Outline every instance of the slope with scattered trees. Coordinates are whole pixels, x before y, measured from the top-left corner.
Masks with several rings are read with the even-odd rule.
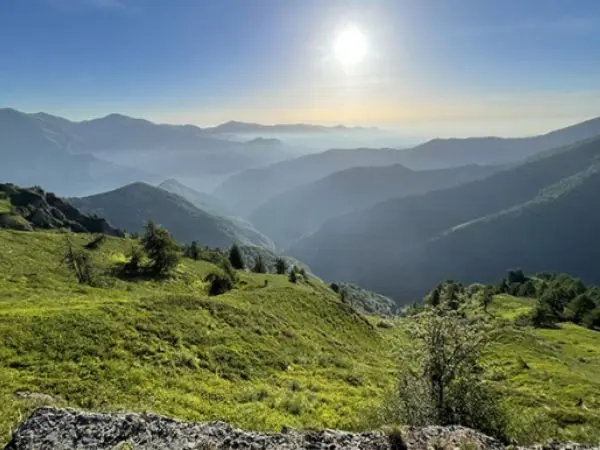
[[[225,420],[251,429],[278,430],[282,425],[314,428],[373,429],[401,415],[397,400],[399,376],[415,388],[423,421],[404,418],[408,423],[461,423],[494,432],[504,430],[508,438],[518,438],[523,442],[540,441],[551,437],[590,442],[597,438],[600,421],[596,413],[600,396],[600,333],[567,322],[552,329],[535,328],[516,319],[535,308],[535,300],[495,295],[484,314],[499,336],[491,345],[462,357],[455,376],[447,372],[441,386],[429,363],[438,353],[420,352],[409,367],[424,375],[412,381],[396,357],[423,342],[412,330],[413,325],[463,338],[455,343],[476,343],[477,333],[460,314],[453,314],[451,326],[429,327],[428,315],[416,317],[423,310],[421,306],[399,318],[384,320],[364,317],[340,299],[330,287],[294,268],[289,276],[234,270],[230,279],[227,252],[198,248],[198,258],[183,257],[171,269],[169,275],[135,278],[122,277],[119,268],[131,261],[131,249],[142,241],[107,237],[97,244],[95,235],[71,234],[72,249],[85,251],[101,282],[93,285],[79,283],[70,266],[59,263],[65,248],[65,236],[59,233],[0,231],[0,245],[4,251],[0,264],[0,335],[0,425],[6,431],[33,407],[46,404],[108,410],[148,410],[192,420]],[[480,287],[441,288],[438,303],[451,299],[459,307],[478,307]],[[473,408],[495,408],[491,395],[500,395],[501,416],[472,416]],[[152,245],[147,245],[140,263],[151,268]],[[455,396],[469,379],[469,396]],[[444,402],[433,402],[440,388],[444,391]],[[504,428],[489,428],[503,418],[507,420]],[[512,275],[510,284],[523,281]],[[454,354],[451,339],[446,350]]]

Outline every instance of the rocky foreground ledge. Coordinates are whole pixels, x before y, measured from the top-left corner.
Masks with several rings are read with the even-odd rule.
[[[475,431],[461,427],[447,427],[405,428],[401,439],[395,435],[389,436],[382,433],[349,433],[330,430],[297,432],[285,430],[276,434],[249,432],[234,428],[223,422],[204,424],[188,423],[152,414],[118,414],[112,415],[89,413],[69,409],[39,408],[16,430],[5,450],[65,450],[69,449],[122,450],[188,449],[194,450],[241,449],[255,450],[268,449],[294,450],[298,449],[323,450],[427,450],[431,449],[498,450],[506,448],[503,444],[496,440]],[[536,447],[540,449],[587,449],[598,448],[558,442]]]

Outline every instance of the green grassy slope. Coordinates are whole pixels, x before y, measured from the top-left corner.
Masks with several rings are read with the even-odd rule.
[[[562,324],[556,329],[542,329],[520,328],[511,325],[517,317],[530,311],[534,304],[532,299],[519,299],[503,295],[496,298],[491,308],[491,312],[510,321],[503,330],[499,343],[491,348],[487,356],[489,376],[504,395],[506,405],[513,411],[514,423],[511,427],[511,434],[526,441],[541,441],[551,436],[580,441],[600,443],[600,332],[590,330],[571,324]]]
[[[57,397],[59,403],[83,408],[149,410],[194,420],[223,419],[246,427],[275,430],[283,425],[357,428],[361,419],[356,410],[374,407],[384,388],[388,387],[394,367],[380,332],[317,280],[291,285],[286,276],[241,274],[239,287],[226,295],[210,298],[206,296],[203,278],[214,266],[185,259],[178,268],[175,279],[162,283],[113,281],[112,287],[99,289],[78,285],[60,263],[61,234],[0,231],[0,350],[0,430],[6,439],[10,430],[37,402],[15,398],[15,391],[39,392]],[[126,240],[110,239],[94,255],[96,263],[106,267],[123,258],[130,245]],[[78,235],[72,238],[83,243],[90,236]]]
[[[104,289],[79,285],[59,262],[63,237],[58,233],[20,232],[0,229],[0,443],[7,440],[11,429],[35,407],[47,403],[99,410],[147,410],[190,420],[223,420],[252,429],[277,430],[284,425],[298,427],[330,427],[359,430],[373,425],[365,419],[376,409],[394,383],[397,366],[395,354],[402,351],[405,342],[404,325],[407,318],[389,319],[392,328],[376,326],[381,320],[359,315],[317,279],[292,285],[285,276],[241,273],[237,289],[218,297],[207,297],[203,277],[215,268],[210,264],[183,259],[172,280],[129,282],[109,277]],[[490,310],[504,320],[500,343],[489,350],[486,363],[490,381],[505,394],[505,403],[511,407],[513,435],[567,438],[590,442],[600,436],[600,333],[567,324],[554,331],[515,327],[514,319],[531,308],[533,301],[498,296]],[[110,237],[92,256],[99,267],[108,268],[123,259],[132,242]],[[43,393],[54,398],[24,398],[16,392]],[[528,424],[523,409],[539,417],[539,425]],[[91,236],[75,235],[73,240],[84,244]]]

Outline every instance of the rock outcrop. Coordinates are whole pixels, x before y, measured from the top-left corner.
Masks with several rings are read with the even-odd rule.
[[[289,429],[273,434],[242,431],[222,422],[203,424],[188,423],[152,414],[116,414],[112,415],[89,413],[68,409],[40,408],[14,432],[13,439],[4,450],[62,450],[81,449],[110,450],[141,449],[145,450],[174,449],[206,450],[227,449],[269,450],[273,449],[290,450],[308,449],[315,450],[394,450],[463,449],[498,450],[506,448],[501,442],[472,430],[457,426],[447,427],[405,428],[401,434],[367,433],[351,433],[329,430],[297,432]],[[593,448],[561,443],[553,443],[538,449],[576,449]]]
[[[11,213],[3,213],[0,219],[0,228],[13,228],[27,231],[35,229],[67,229],[74,232],[91,233],[99,233],[116,236],[122,236],[123,232],[113,227],[104,219],[97,216],[83,213],[76,208],[67,201],[38,187],[23,188],[10,184],[0,184],[0,198],[7,198],[12,206]]]

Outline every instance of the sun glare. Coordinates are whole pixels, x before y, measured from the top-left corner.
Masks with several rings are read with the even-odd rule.
[[[334,46],[334,54],[337,59],[346,70],[354,67],[365,57],[367,50],[367,43],[364,35],[356,26],[347,26],[336,38]]]

